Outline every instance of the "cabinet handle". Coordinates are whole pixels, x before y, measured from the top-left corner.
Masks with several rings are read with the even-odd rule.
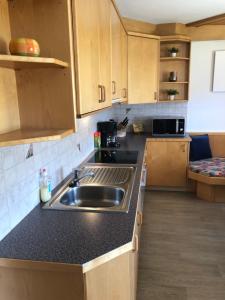
[[[123,88],[123,98],[127,98],[127,89],[125,88]]]
[[[158,93],[156,92],[154,92],[154,100],[156,100],[157,102],[158,98]]]
[[[103,86],[102,85],[98,85],[99,91],[100,92],[99,97],[99,103],[102,103],[103,101]]]
[[[134,247],[133,252],[138,252],[139,250],[139,239],[138,234],[135,234],[134,241]]]
[[[112,81],[112,94],[115,95],[116,93],[116,82],[114,81]]]
[[[142,212],[138,212],[137,215],[137,225],[140,226],[143,224],[143,216]]]
[[[105,86],[101,85],[98,85],[98,87],[100,91],[100,98],[99,103],[102,103],[106,101],[106,91]]]
[[[106,90],[105,86],[102,86],[103,90],[103,102],[107,101],[106,100]]]

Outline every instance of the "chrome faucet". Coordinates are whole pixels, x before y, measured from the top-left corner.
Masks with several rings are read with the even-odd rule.
[[[79,177],[79,172],[82,170],[78,169],[74,169],[73,171],[74,173],[74,177],[72,181],[69,185],[69,186],[73,188],[74,187],[80,186],[79,185],[81,180],[84,178],[88,177],[92,177],[92,179],[95,175],[95,173],[94,172],[90,172],[83,175],[84,176]]]

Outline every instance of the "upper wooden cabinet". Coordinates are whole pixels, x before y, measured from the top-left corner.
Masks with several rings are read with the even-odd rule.
[[[76,67],[77,99],[78,115],[82,115],[111,106],[111,26],[110,22],[111,18],[111,0],[74,0],[73,3],[74,31],[75,47]]]
[[[128,38],[127,33],[124,28],[122,24],[121,23],[122,37],[121,35],[122,43],[122,100],[125,102],[129,101],[128,100]]]
[[[127,84],[128,86],[127,78],[127,74],[128,64],[127,60],[128,52],[127,54],[128,48],[127,50],[128,45],[127,34],[122,24],[119,16],[113,4],[111,4],[111,23],[112,45],[112,99],[120,99],[120,102],[124,102],[127,101]]]
[[[158,97],[158,91],[159,69],[159,50],[160,48],[159,37],[142,34],[129,33],[128,40],[128,87],[129,91],[128,96],[128,101],[130,104],[153,103],[157,101]]]

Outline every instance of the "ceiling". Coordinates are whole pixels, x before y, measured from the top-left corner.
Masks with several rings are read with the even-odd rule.
[[[135,19],[157,24],[164,23],[188,23],[192,22],[217,15],[225,13],[225,0],[115,0],[121,14],[124,17]]]

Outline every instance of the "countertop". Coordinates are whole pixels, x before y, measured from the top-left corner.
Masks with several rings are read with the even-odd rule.
[[[186,136],[176,137],[162,137],[148,136],[147,141],[151,141],[154,142],[152,141],[167,142],[171,141],[174,142],[180,142],[178,141],[185,142],[189,142],[191,141],[191,137],[188,135],[184,135]]]
[[[82,265],[92,260],[116,249],[132,241],[135,218],[140,182],[145,143],[146,139],[150,135],[146,134],[139,135],[128,134],[126,138],[120,140],[121,144],[120,149],[127,150],[138,150],[137,170],[131,198],[129,213],[114,213],[106,212],[96,213],[90,212],[68,211],[45,210],[39,205],[34,208],[0,243],[0,258],[15,259],[32,261],[49,262]]]

